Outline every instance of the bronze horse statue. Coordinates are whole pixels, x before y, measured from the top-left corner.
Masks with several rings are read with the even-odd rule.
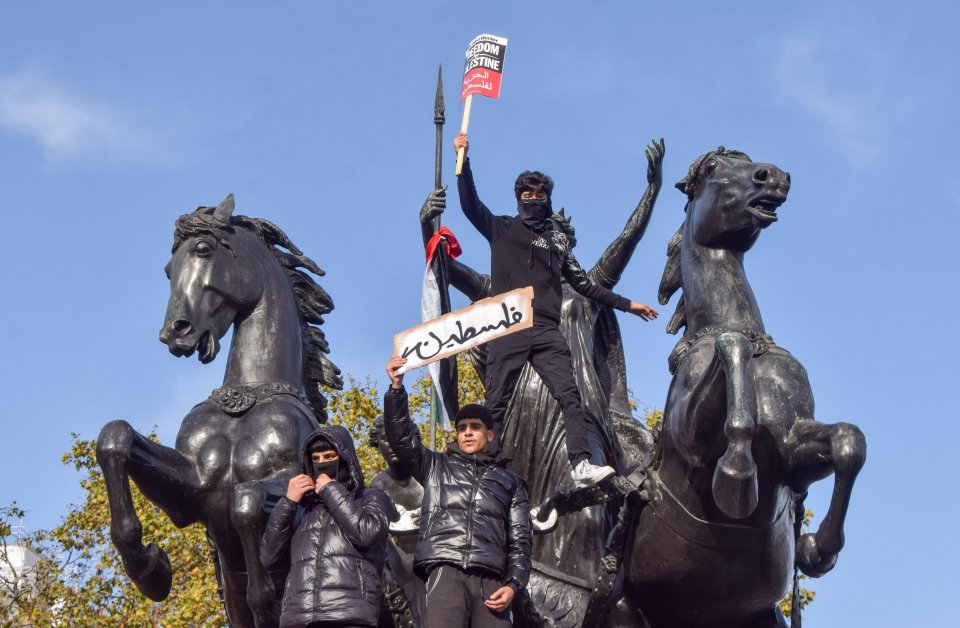
[[[142,545],[142,527],[131,501],[129,479],[180,528],[196,522],[204,525],[213,545],[228,619],[232,626],[262,628],[277,625],[285,573],[267,573],[259,561],[259,543],[269,511],[285,491],[288,479],[299,472],[301,443],[326,417],[321,385],[341,387],[339,371],[324,355],[330,350],[319,326],[334,306],[329,296],[304,270],[320,277],[324,273],[290,241],[280,229],[266,220],[232,215],[234,204],[231,194],[217,207],[201,207],[177,219],[172,258],[166,268],[172,289],[160,338],[177,357],[197,354],[203,364],[213,361],[219,350],[219,341],[233,324],[235,328],[223,385],[185,415],[173,449],[138,434],[126,421],[114,421],[103,427],[97,442],[97,457],[106,481],[111,513],[111,536],[129,576],[149,599],[159,601],[168,597],[173,573],[165,552],[155,544]]]
[[[656,628],[771,628],[786,625],[777,605],[787,591],[794,564],[807,575],[820,576],[833,568],[844,542],[843,526],[855,479],[866,458],[866,442],[859,428],[848,423],[826,424],[815,422],[813,397],[804,367],[768,335],[744,269],[744,256],[764,229],[777,220],[777,211],[790,189],[790,175],[772,164],[754,163],[745,154],[720,148],[697,158],[677,187],[687,195],[685,222],[668,246],[668,260],[659,291],[662,305],[680,288],[683,295],[667,328],[670,333],[686,328],[669,360],[673,377],[668,393],[656,458],[644,486],[649,502],[639,509],[622,575],[622,592],[609,617],[609,625]],[[834,492],[826,515],[816,532],[802,535],[795,547],[793,508],[812,483],[835,473]]]

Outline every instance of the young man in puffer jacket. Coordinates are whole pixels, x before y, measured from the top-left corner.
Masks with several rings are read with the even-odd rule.
[[[290,571],[285,587],[280,624],[281,628],[337,628],[377,626],[381,600],[381,572],[384,564],[390,502],[388,496],[379,489],[365,488],[362,473],[351,436],[342,426],[322,426],[310,435],[305,443],[303,473],[290,479],[285,497],[276,504],[261,540],[260,552],[261,562],[269,569],[279,568],[289,561]]]
[[[446,453],[433,452],[422,445],[416,428],[409,416],[408,399],[398,370],[406,360],[394,355],[386,366],[392,384],[384,397],[384,423],[387,439],[397,458],[423,486],[419,541],[414,554],[414,570],[426,583],[425,628],[448,628],[455,626],[478,628],[511,627],[509,608],[517,591],[526,586],[531,566],[531,538],[528,498],[523,480],[507,468],[505,460],[498,460],[486,447],[494,439],[492,415],[485,407],[473,404],[463,406],[455,419],[457,440],[450,443]]]

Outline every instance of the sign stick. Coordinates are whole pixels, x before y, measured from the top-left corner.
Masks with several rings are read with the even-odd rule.
[[[461,128],[461,133],[467,133],[468,129],[470,112],[471,112],[472,101],[473,93],[466,96],[462,123]],[[465,154],[465,148],[461,148],[458,152],[455,173],[458,177],[461,173]]]

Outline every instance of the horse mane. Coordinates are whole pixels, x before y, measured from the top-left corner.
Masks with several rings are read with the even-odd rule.
[[[658,300],[661,305],[666,305],[672,296],[679,290],[681,295],[676,308],[667,325],[666,333],[675,334],[687,325],[684,300],[682,293],[682,279],[680,259],[685,221],[669,241],[667,249],[667,260],[658,292]],[[692,162],[685,177],[674,186],[686,195],[688,200],[684,208],[685,213],[689,215],[689,208],[699,190],[703,177],[703,166],[714,156],[729,157],[748,161],[752,161],[747,154],[736,150],[729,150],[722,146],[700,156]]]
[[[321,278],[326,273],[321,269],[295,245],[281,229],[268,220],[237,215],[231,216],[226,225],[214,216],[214,208],[202,207],[191,213],[181,216],[176,222],[173,251],[188,238],[203,235],[213,238],[221,246],[233,252],[224,235],[235,231],[235,225],[253,233],[265,244],[283,269],[293,292],[299,315],[303,348],[302,371],[307,403],[320,423],[325,423],[327,418],[326,407],[327,401],[322,392],[324,386],[341,390],[343,382],[339,369],[326,356],[330,349],[320,325],[324,322],[322,316],[332,311],[333,301],[329,295],[305,270]]]

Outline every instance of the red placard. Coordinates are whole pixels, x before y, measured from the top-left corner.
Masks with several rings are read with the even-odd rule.
[[[507,44],[507,38],[486,34],[477,37],[470,42],[466,54],[464,76],[461,97],[461,101],[469,95],[475,94],[499,99],[503,68]]]

